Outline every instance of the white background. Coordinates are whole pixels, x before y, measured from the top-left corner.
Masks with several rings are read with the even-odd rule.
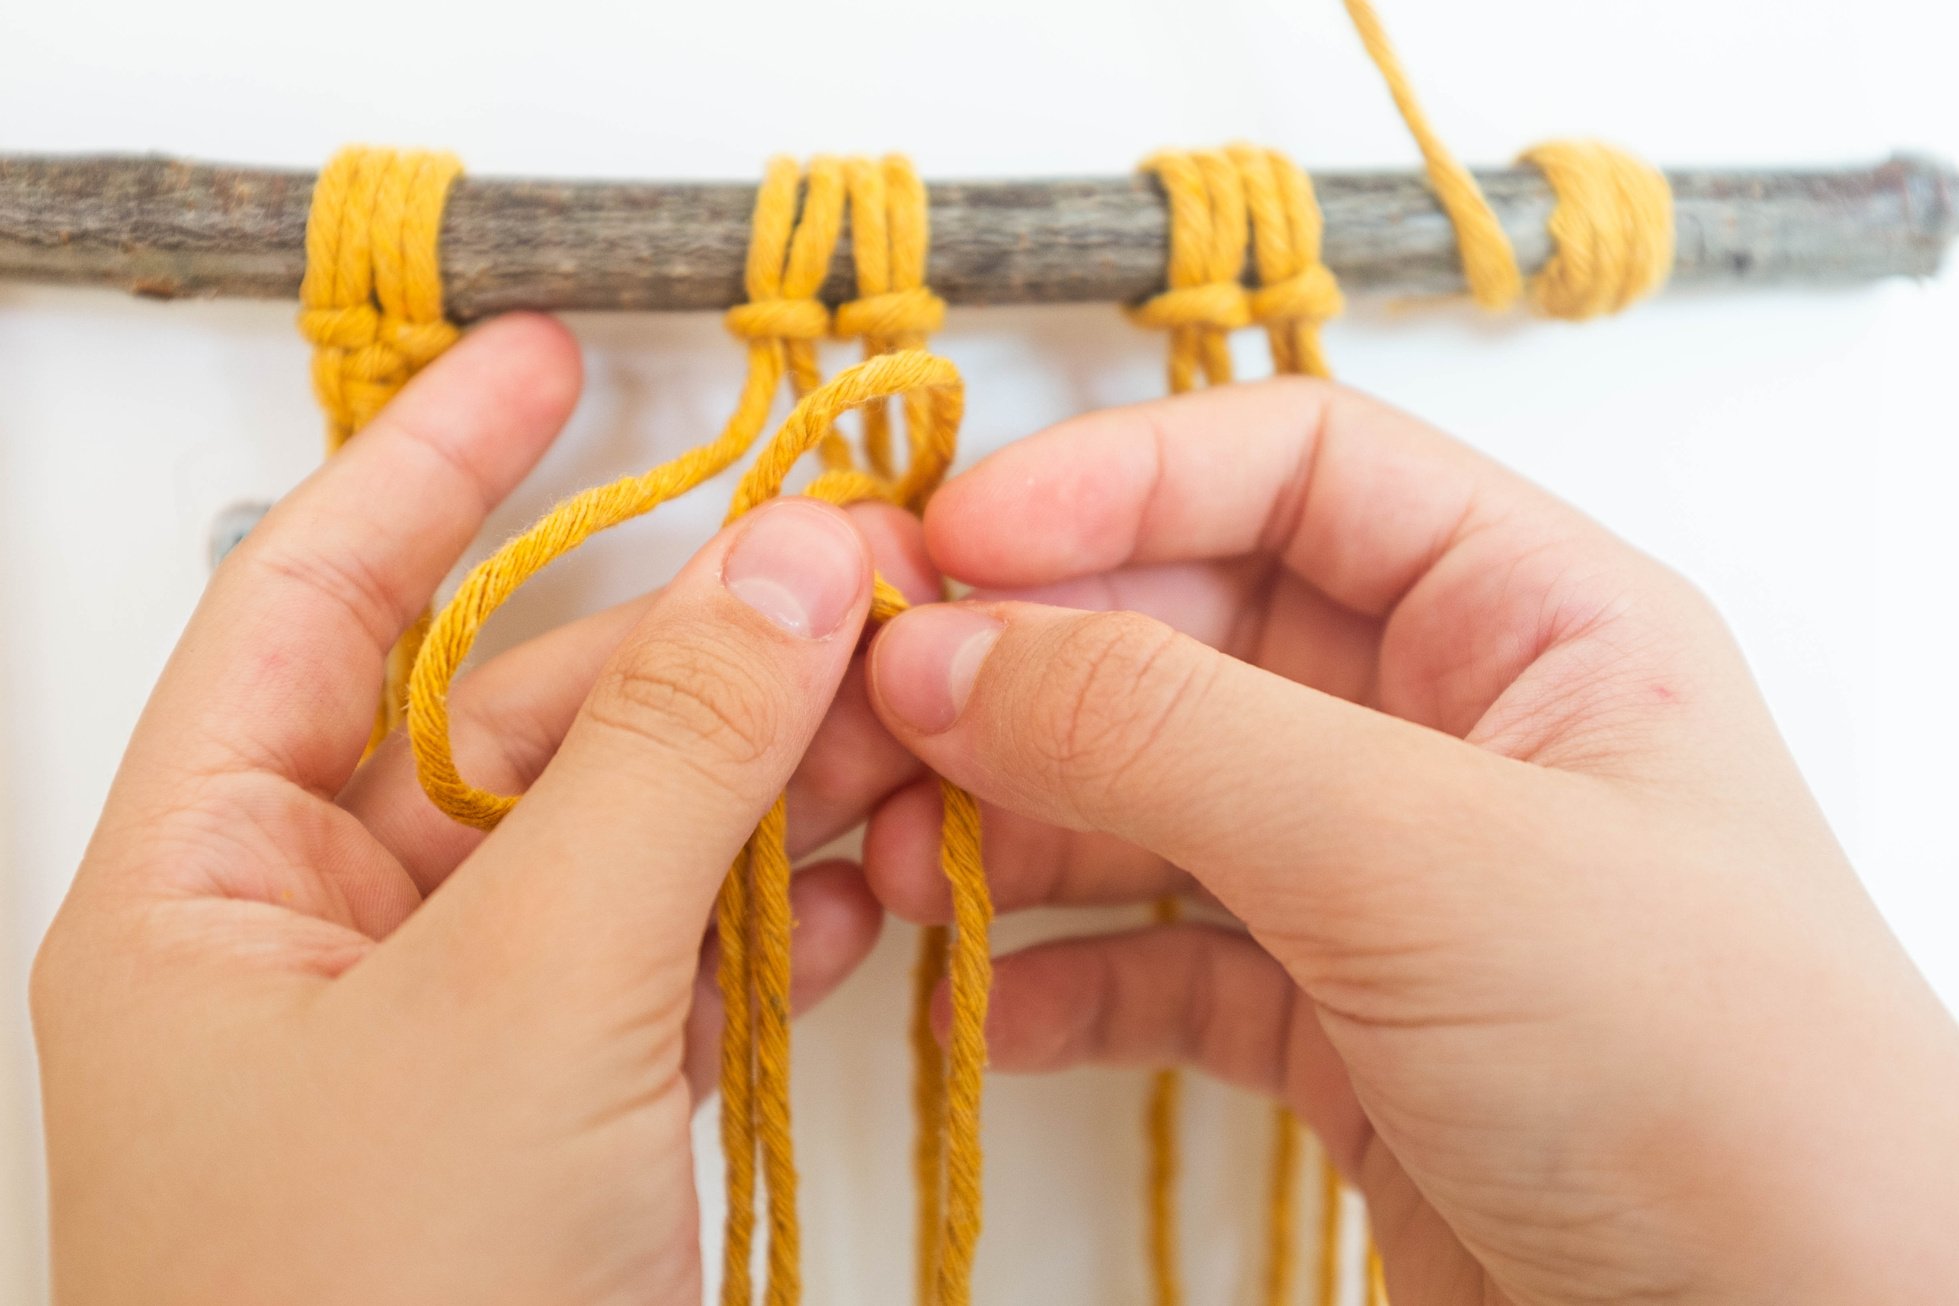
[[[1123,171],[1153,147],[1253,138],[1285,147],[1309,167],[1408,165],[1413,153],[1333,0],[1001,0],[980,4],[381,4],[10,4],[0,11],[0,151],[153,150],[226,161],[313,165],[346,140],[452,146],[476,173],[751,178],[769,152],[909,150],[927,177]],[[1484,320],[1458,307],[1365,304],[1327,335],[1345,379],[1391,396],[1565,495],[1711,590],[1735,625],[1808,776],[1882,908],[1948,1001],[1959,1002],[1954,661],[1959,277],[1823,291],[1678,294],[1594,327]],[[316,461],[320,438],[290,304],[143,304],[105,293],[0,286],[0,925],[0,1300],[34,1302],[43,1294],[39,1160],[22,989],[28,958],[75,865],[126,734],[203,581],[206,526],[223,504],[278,495]],[[1670,164],[1872,161],[1899,147],[1959,157],[1958,25],[1949,6],[1904,0],[1822,3],[1385,0],[1386,17],[1438,123],[1467,160],[1496,161],[1548,135],[1600,134]],[[978,1280],[983,1302],[1128,1302],[1140,1297],[1134,1078],[1087,1073],[989,1087],[989,1226]],[[811,1301],[900,1301],[908,1295],[907,1109],[901,1027],[908,931],[891,929],[873,965],[797,1035]],[[663,459],[712,431],[734,395],[740,354],[710,317],[579,317],[592,381],[572,430],[485,537],[500,538],[567,490]],[[1066,414],[1159,391],[1160,350],[1105,307],[954,312],[938,342],[970,380],[969,452],[991,448]],[[1249,1209],[1261,1115],[1215,1092],[1196,1100],[1191,1260],[1196,1302],[1250,1300]],[[494,627],[496,644],[660,581],[713,521],[710,492],[696,504],[620,530],[525,594]],[[1058,927],[1050,920],[1009,925],[1007,940]]]

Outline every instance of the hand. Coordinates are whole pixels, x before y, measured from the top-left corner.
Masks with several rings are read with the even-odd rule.
[[[928,764],[984,799],[987,858],[999,906],[1127,902],[1201,888],[1246,927],[1188,924],[1048,943],[1000,960],[989,1031],[996,1069],[1186,1062],[1291,1103],[1369,1200],[1395,1306],[1453,1303],[1946,1301],[1959,1298],[1959,1035],[1869,903],[1804,787],[1718,618],[1682,580],[1531,486],[1407,417],[1323,383],[1277,380],[1084,417],[1007,448],[948,485],[929,507],[926,543],[946,573],[992,592],[902,615],[872,645],[872,700],[884,722]],[[901,916],[944,921],[949,907],[932,858],[935,791],[916,784],[874,815],[865,860],[875,892]]]
[[[75,1304],[694,1301],[700,1293],[689,1114],[713,1077],[720,1007],[701,963],[705,922],[728,864],[785,781],[791,786],[792,844],[805,851],[850,826],[910,769],[891,744],[866,748],[863,692],[818,735],[819,721],[852,660],[869,601],[868,536],[887,575],[914,594],[935,593],[909,520],[892,508],[840,512],[804,499],[766,506],[715,538],[661,594],[546,635],[489,662],[458,684],[452,703],[463,772],[526,801],[488,838],[449,821],[424,799],[398,736],[357,769],[388,649],[499,502],[540,456],[575,402],[580,370],[570,337],[545,319],[509,318],[475,331],[268,517],[218,571],[141,721],[74,886],[38,958],[31,993],[44,1077],[56,1297]],[[879,915],[855,866],[832,862],[797,877],[796,1000],[807,1004],[838,983],[874,942]]]

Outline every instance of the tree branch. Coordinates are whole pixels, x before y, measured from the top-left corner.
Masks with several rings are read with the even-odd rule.
[[[0,158],[0,279],[114,287],[149,297],[297,298],[313,173],[192,164],[155,157],[28,157]],[[506,310],[710,310],[739,303],[754,186],[746,183],[552,181],[465,177],[454,187],[444,216],[442,259],[450,315],[463,321]],[[1959,173],[1937,161],[1899,157],[1874,167],[1813,170],[1672,170],[1678,237],[1673,284],[1841,283],[1897,275],[1930,276],[1959,228]],[[1168,233],[1161,193],[1147,176],[931,183],[930,285],[954,305],[1138,300],[1161,288]],[[1351,291],[1427,295],[1463,291],[1452,231],[1415,174],[1329,173],[1315,179],[1327,222],[1326,262]],[[1550,253],[1543,227],[1554,197],[1535,170],[1514,167],[1477,174],[1528,273]],[[848,242],[841,242],[824,294],[833,303],[851,294]]]

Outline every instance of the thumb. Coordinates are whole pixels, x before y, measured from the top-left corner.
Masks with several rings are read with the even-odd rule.
[[[683,1012],[713,901],[733,859],[786,784],[824,715],[853,654],[869,606],[871,568],[865,543],[845,513],[815,500],[797,498],[766,504],[720,533],[659,595],[607,664],[556,754],[524,799],[403,930],[442,931],[466,956],[465,973],[517,976],[562,999],[565,985],[632,998],[641,979]]]
[[[1114,833],[1186,869],[1257,933],[1301,937],[1317,932],[1353,943],[1356,922],[1407,923],[1458,899],[1488,901],[1491,886],[1474,871],[1498,875],[1517,858],[1515,836],[1543,806],[1538,768],[1488,754],[1449,736],[1307,688],[1230,657],[1134,612],[1084,613],[1023,603],[965,603],[924,606],[896,618],[878,636],[869,658],[872,700],[887,726],[928,764],[985,800],[1064,827]]]

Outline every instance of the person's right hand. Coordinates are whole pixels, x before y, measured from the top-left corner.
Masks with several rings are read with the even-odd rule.
[[[1250,930],[1187,923],[1049,943],[1000,960],[989,1035],[997,1069],[1185,1061],[1292,1103],[1368,1198],[1395,1303],[1959,1301],[1959,1034],[1876,913],[1810,798],[1720,620],[1684,581],[1538,490],[1407,417],[1329,384],[1279,380],[1083,417],[1007,448],[949,484],[930,504],[926,541],[943,571],[992,593],[900,616],[872,647],[872,699],[885,724],[929,765],[984,799],[989,872],[1000,905],[1138,901],[1201,886]],[[921,782],[874,817],[866,857],[874,890],[901,916],[942,922],[950,909],[935,861],[936,790]]]

